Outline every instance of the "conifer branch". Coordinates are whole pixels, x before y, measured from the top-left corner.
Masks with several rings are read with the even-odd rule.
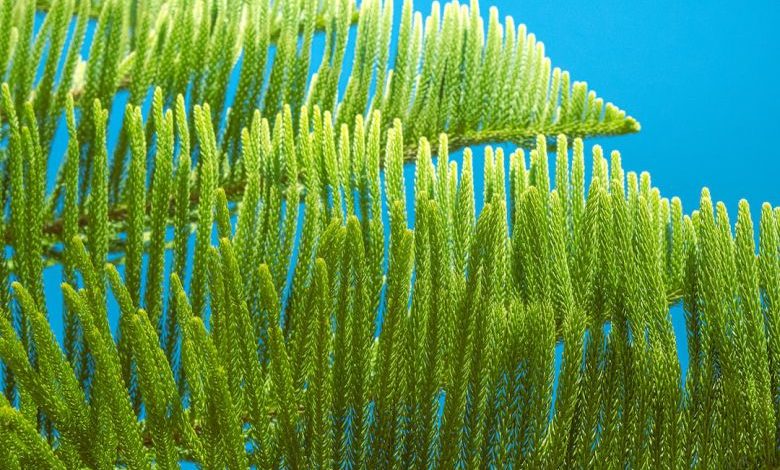
[[[0,463],[11,468],[175,468],[185,459],[207,468],[478,468],[661,467],[770,468],[780,463],[776,445],[780,420],[780,208],[762,205],[757,248],[749,204],[741,201],[735,223],[705,188],[698,209],[690,212],[652,186],[650,175],[624,171],[620,154],[592,147],[588,182],[584,137],[637,132],[639,123],[552,65],[534,36],[508,18],[502,26],[495,8],[483,20],[477,2],[434,4],[426,21],[405,1],[396,45],[391,37],[393,2],[365,0],[357,13],[351,0],[250,2],[233,9],[223,1],[168,0],[15,2],[0,0],[0,66],[6,70],[0,105],[4,143],[0,168],[6,212],[0,220],[5,243],[0,268]],[[62,113],[69,143],[54,191],[46,194],[47,158]],[[106,106],[123,86],[130,96],[116,151],[109,156]],[[669,307],[682,301],[691,364],[684,381]],[[49,306],[41,280],[46,264],[62,265],[64,306]],[[311,50],[316,31],[325,35],[326,50],[313,78]],[[475,158],[468,145],[512,141],[520,147],[511,153],[489,147]],[[95,37],[86,62],[79,53],[88,21],[95,21]],[[61,347],[47,318],[63,312],[64,340]],[[227,81],[241,56],[235,102],[227,98]],[[412,200],[408,202],[404,162],[415,164]],[[110,298],[120,306],[117,332],[109,321]],[[558,385],[553,387],[557,347],[564,347]],[[32,31],[37,5],[48,9],[42,26]],[[64,35],[75,12],[74,42],[66,49]],[[480,166],[484,185],[481,212],[475,190]],[[465,147],[462,166],[450,160],[450,152]],[[342,96],[338,86],[345,67],[351,67]],[[354,62],[345,63],[347,47],[354,47]]]

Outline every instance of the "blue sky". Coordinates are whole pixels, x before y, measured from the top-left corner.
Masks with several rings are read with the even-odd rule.
[[[761,203],[767,201],[780,206],[780,162],[775,142],[780,124],[780,97],[773,84],[780,71],[780,40],[776,25],[780,23],[780,3],[765,1],[730,2],[724,1],[561,1],[521,1],[493,1],[502,16],[511,15],[543,41],[553,64],[570,71],[575,79],[584,80],[603,97],[626,110],[642,123],[642,131],[635,135],[592,141],[621,151],[626,169],[651,171],[654,182],[665,196],[679,195],[688,211],[697,206],[701,187],[709,186],[715,199],[723,200],[733,214],[740,198],[747,198],[756,217]]]

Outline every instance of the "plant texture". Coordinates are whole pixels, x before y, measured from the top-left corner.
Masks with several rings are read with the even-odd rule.
[[[665,199],[646,174],[625,173],[617,151],[606,158],[598,145],[587,156],[582,137],[638,131],[637,122],[549,63],[539,42],[509,18],[501,25],[496,9],[483,21],[477,3],[435,5],[426,21],[405,2],[392,58],[393,2],[337,0],[234,1],[230,0],[0,1],[0,59],[7,83],[1,87],[3,232],[7,249],[0,253],[0,352],[3,392],[0,396],[0,468],[177,468],[182,460],[207,468],[748,468],[777,466],[780,411],[780,210],[764,204],[757,236],[744,200],[733,226],[726,209],[703,190],[699,209],[686,215],[678,198]],[[691,365],[682,377],[669,306],[683,304]],[[116,145],[109,145],[109,104],[120,95],[128,99]],[[44,295],[43,272],[48,265],[62,270],[62,306]],[[498,141],[520,144],[515,152],[486,146],[478,171],[469,145]],[[57,132],[68,136],[60,168],[48,164]],[[89,26],[95,30],[86,60],[79,52]],[[48,322],[53,315],[64,317],[61,342]],[[556,347],[563,348],[558,385],[554,385]],[[414,181],[404,177],[404,164],[414,161]],[[320,66],[311,64],[316,48],[323,49]],[[461,166],[449,154],[464,147]],[[484,181],[484,194],[475,194],[475,180]],[[38,8],[47,12],[36,29]]]

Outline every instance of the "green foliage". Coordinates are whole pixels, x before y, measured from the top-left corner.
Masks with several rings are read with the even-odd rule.
[[[12,119],[9,103],[19,108],[34,97],[34,114],[40,127],[39,147],[47,156],[59,118],[71,94],[81,115],[78,130],[80,146],[79,185],[81,199],[85,200],[99,167],[101,148],[93,102],[98,99],[106,107],[120,88],[129,91],[129,106],[142,108],[150,99],[171,107],[179,94],[188,94],[190,103],[210,105],[206,117],[220,130],[215,137],[215,176],[231,201],[238,201],[246,185],[246,171],[237,163],[243,128],[250,126],[256,109],[273,117],[288,104],[297,130],[302,106],[330,111],[336,132],[345,124],[352,126],[356,113],[366,116],[366,128],[377,110],[386,124],[377,137],[383,142],[395,117],[408,124],[403,143],[407,160],[414,158],[419,137],[435,142],[441,132],[450,132],[449,149],[493,141],[512,141],[528,146],[540,133],[552,138],[560,133],[572,136],[609,135],[638,131],[640,124],[613,105],[602,100],[582,82],[572,82],[567,72],[552,67],[541,43],[510,18],[500,25],[495,8],[483,20],[476,0],[468,7],[453,2],[442,7],[435,3],[426,22],[405,0],[399,31],[397,57],[389,58],[393,12],[391,0],[364,2],[358,12],[351,0],[250,2],[237,7],[223,0],[153,0],[125,1],[58,0],[42,5],[49,10],[38,32],[31,28],[37,2],[2,0],[0,24],[8,24],[0,40],[0,67],[6,71],[11,102],[4,104],[2,114]],[[136,124],[126,123],[107,162],[109,215],[111,222],[130,225],[128,204],[143,202],[128,195],[140,188],[133,178],[141,164],[139,152],[147,150],[147,164],[154,166],[152,135],[158,130],[154,118]],[[55,256],[64,237],[62,216],[57,209],[66,187],[66,169],[58,168],[56,182],[42,213],[45,249]],[[337,95],[347,46],[356,52],[344,97]],[[86,60],[79,55],[91,10],[95,15],[96,27]],[[320,66],[311,63],[314,33],[322,35],[326,48]],[[228,77],[235,68],[238,78],[235,100],[227,100]],[[177,127],[185,120],[190,128],[199,125],[192,109],[183,109]],[[77,21],[70,43],[62,45],[73,17]],[[348,38],[351,23],[356,23],[358,32],[353,44]],[[198,152],[198,141],[187,139],[186,145]],[[110,237],[112,250],[125,239]],[[32,80],[37,69],[44,70],[41,80]],[[128,237],[127,244],[138,246],[137,237]],[[305,168],[296,173],[306,181]],[[160,87],[152,99],[151,86]],[[129,255],[130,247],[118,250]]]
[[[14,295],[30,326],[27,345],[4,319],[0,353],[15,375],[21,408],[5,407],[9,432],[2,438],[19,460],[50,457],[60,465],[102,466],[114,461],[173,466],[180,458],[192,458],[207,467],[364,465],[369,466],[590,466],[599,461],[673,467],[685,464],[754,465],[773,463],[775,427],[773,297],[778,285],[776,215],[765,206],[757,258],[747,203],[741,204],[734,238],[724,209],[703,192],[701,209],[685,217],[677,199],[671,204],[649,184],[649,176],[624,175],[616,152],[610,166],[598,146],[593,151],[594,172],[581,208],[576,205],[584,145],[575,140],[572,165],[549,177],[544,138],[531,151],[530,167],[521,150],[510,155],[508,184],[502,150],[485,151],[485,206],[476,219],[471,154],[461,170],[443,160],[433,166],[428,141],[421,139],[417,170],[414,231],[407,229],[402,175],[396,170],[405,150],[396,142],[402,127],[396,122],[387,144],[388,172],[381,190],[375,137],[360,131],[337,138],[324,125],[303,136],[284,134],[292,115],[282,112],[272,128],[262,117],[244,131],[245,151],[240,158],[252,179],[235,221],[229,221],[224,190],[212,190],[212,206],[199,212],[197,224],[218,225],[219,248],[207,237],[198,247],[205,265],[194,267],[191,296],[201,278],[207,330],[175,274],[170,289],[158,278],[148,277],[170,301],[157,321],[139,307],[160,308],[156,297],[137,298],[111,264],[106,277],[121,308],[119,348],[110,338],[105,313],[103,274],[94,268],[93,253],[100,248],[99,235],[89,237],[89,255],[78,236],[70,246],[72,263],[84,279],[82,289],[63,284],[69,311],[79,318],[90,366],[83,372],[59,349],[32,294],[17,284]],[[307,195],[301,230],[311,234],[295,258],[283,246],[295,211],[278,210],[279,187],[304,153],[312,179],[321,186]],[[687,309],[692,363],[683,389],[669,311],[681,293]],[[170,184],[176,170],[169,163],[173,115],[162,110],[159,165],[171,175],[166,179],[156,170],[155,183]],[[373,199],[372,187],[384,192],[391,206],[390,231],[372,229],[373,211],[356,218]],[[28,438],[37,421],[25,408],[39,409],[59,432],[48,442]],[[386,246],[387,269],[375,280],[370,274],[367,246]],[[554,407],[552,399],[553,352],[559,340],[564,348],[562,371]],[[205,108],[199,108],[196,134],[203,147],[214,146]],[[214,173],[208,149],[198,171],[201,185]],[[325,162],[335,151],[346,176],[333,175]],[[133,363],[132,378],[120,373],[123,351]],[[104,430],[94,451],[90,422]],[[181,355],[170,358],[163,346],[174,343]],[[133,400],[143,405],[143,419],[135,418]],[[737,355],[748,359],[749,368],[732,363]],[[568,149],[566,137],[558,137],[557,148]],[[335,191],[342,193],[343,204],[334,206]],[[316,124],[324,117],[306,112]]]
[[[756,242],[748,204],[741,201],[733,234],[726,208],[703,191],[699,210],[686,215],[678,198],[664,199],[646,174],[625,173],[617,151],[607,159],[599,145],[592,149],[591,180],[586,182],[584,137],[637,131],[638,123],[550,64],[540,43],[510,18],[501,26],[495,8],[484,21],[477,3],[434,5],[426,23],[405,1],[395,57],[391,59],[392,1],[366,0],[358,12],[350,0],[251,2],[173,0],[37,2],[49,11],[39,32],[32,32],[36,1],[0,2],[0,61],[7,77],[0,108],[7,145],[2,154],[5,211],[0,220],[11,258],[0,260],[1,301],[0,342],[4,389],[0,397],[0,468],[175,468],[185,459],[207,468],[578,468],[776,467],[780,403],[780,210],[764,204]],[[50,325],[41,276],[47,263],[63,266],[64,340],[60,346]],[[54,190],[46,194],[47,157],[62,112],[69,143]],[[130,95],[116,150],[107,148],[107,105],[121,87]],[[683,304],[691,364],[682,376],[669,307]],[[527,150],[486,149],[481,156],[465,148],[461,167],[449,159],[452,150],[490,141],[514,141]],[[356,23],[355,55],[344,96],[338,94],[351,24]],[[77,54],[90,16],[96,17],[96,39],[85,62]],[[311,51],[317,34],[325,37],[324,58],[311,79]],[[403,164],[416,161],[413,204],[408,206]],[[227,78],[242,56],[235,102],[227,103]],[[113,332],[106,313],[114,300],[120,308],[118,331]],[[554,390],[555,350],[563,348],[559,385]],[[67,26],[75,13],[74,43],[63,49]],[[474,194],[481,177],[485,194]]]

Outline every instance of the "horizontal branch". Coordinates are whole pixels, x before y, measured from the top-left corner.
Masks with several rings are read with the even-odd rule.
[[[531,147],[540,133],[551,135],[563,134],[572,137],[589,137],[593,132],[585,132],[585,125],[577,123],[558,126],[554,125],[546,129],[531,128],[520,130],[477,131],[449,137],[449,151],[454,152],[469,146],[505,142],[511,142],[525,148]],[[603,123],[604,129],[599,129],[599,135],[615,135],[638,131],[638,126],[631,126],[632,121]],[[233,202],[238,201],[243,194],[244,186],[244,180],[224,183],[221,187],[225,192],[228,200]],[[120,224],[124,222],[128,213],[127,207],[123,204],[118,204],[109,209],[109,219],[111,223]],[[63,228],[63,221],[60,217],[44,225],[43,234],[49,238],[61,236]],[[417,149],[417,144],[407,144],[404,148],[404,157],[406,162],[410,163],[416,161]],[[196,207],[199,201],[198,189],[194,188],[190,198],[191,207]],[[87,226],[89,218],[85,213],[79,217],[79,225],[82,229]],[[438,147],[438,139],[431,139],[431,149],[435,152]],[[5,234],[5,243],[11,243],[11,233],[8,229]],[[549,148],[554,149],[554,140],[550,141]],[[152,206],[148,205],[147,210],[147,215]]]

